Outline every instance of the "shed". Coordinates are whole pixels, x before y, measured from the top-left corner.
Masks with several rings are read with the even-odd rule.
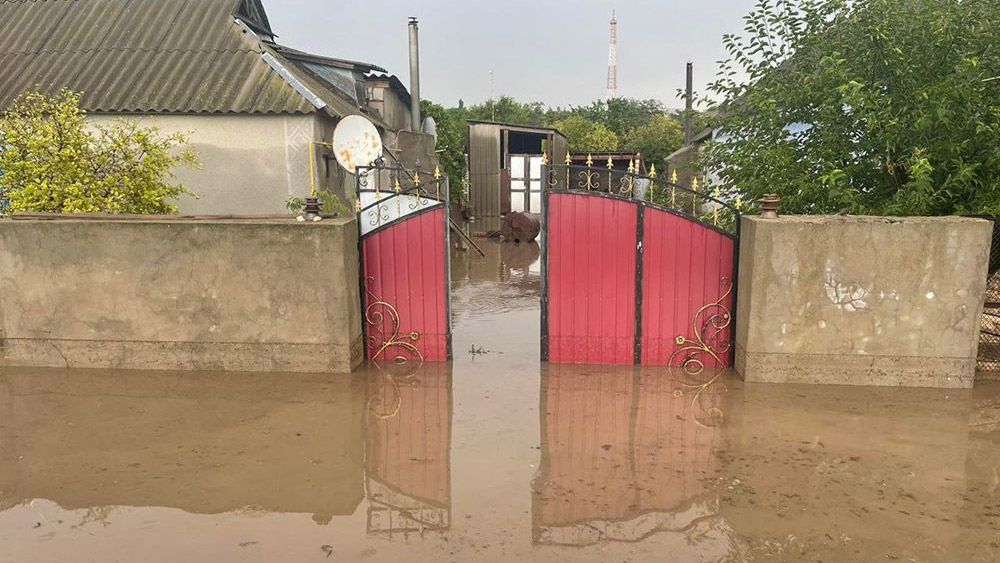
[[[469,191],[469,206],[476,217],[499,217],[513,211],[539,212],[541,207],[542,175],[543,155],[547,155],[550,162],[562,163],[566,157],[568,148],[565,136],[551,128],[517,125],[485,121],[468,121]]]

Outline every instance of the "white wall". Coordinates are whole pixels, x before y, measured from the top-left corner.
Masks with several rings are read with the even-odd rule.
[[[143,125],[155,125],[165,133],[183,132],[190,134],[189,147],[194,150],[202,165],[200,169],[182,168],[176,170],[176,179],[200,197],[182,197],[179,204],[181,214],[286,214],[285,200],[291,195],[306,196],[310,190],[308,149],[311,140],[328,140],[333,120],[312,115],[172,115],[138,116],[90,115],[89,120],[95,124],[106,124],[118,119],[137,120]],[[344,176],[334,162],[330,163],[329,178],[323,158],[317,157],[317,179],[338,192],[343,193]]]

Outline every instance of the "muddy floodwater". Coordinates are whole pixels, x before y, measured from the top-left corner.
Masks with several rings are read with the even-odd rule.
[[[693,379],[669,370],[540,365],[538,246],[485,244],[487,259],[457,251],[453,260],[454,363],[388,371],[369,369],[354,376],[15,370],[0,372],[0,558],[1,562],[461,561],[1000,561],[1000,383],[983,383],[972,391],[745,385],[728,373],[705,373]]]

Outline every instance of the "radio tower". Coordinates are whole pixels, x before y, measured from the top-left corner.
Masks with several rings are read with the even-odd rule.
[[[608,65],[607,90],[607,99],[612,99],[617,98],[617,22],[614,10],[610,22],[610,40]]]

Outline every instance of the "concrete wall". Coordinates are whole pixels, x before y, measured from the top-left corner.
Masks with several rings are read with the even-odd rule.
[[[180,132],[190,135],[189,148],[193,149],[203,166],[197,169],[186,167],[176,169],[176,180],[197,194],[197,198],[185,196],[178,202],[181,214],[233,214],[254,215],[287,213],[285,202],[289,196],[306,196],[310,193],[309,153],[311,141],[329,141],[335,124],[334,119],[312,115],[190,115],[124,116],[91,114],[88,118],[93,125],[106,124],[123,119],[135,121],[145,126],[158,126],[164,134]],[[316,146],[317,177],[321,186],[343,196],[346,175],[334,160],[327,161],[322,156],[328,152]]]
[[[971,387],[974,379],[981,312],[984,295],[992,227],[987,221],[952,217],[937,218],[815,217],[744,218],[742,223],[736,335],[736,368],[746,381],[949,387]]]
[[[58,220],[54,221],[0,221],[0,366],[147,369],[350,372],[362,360],[356,224],[353,218],[304,224],[288,221],[222,221],[202,222],[162,219],[131,221]]]

